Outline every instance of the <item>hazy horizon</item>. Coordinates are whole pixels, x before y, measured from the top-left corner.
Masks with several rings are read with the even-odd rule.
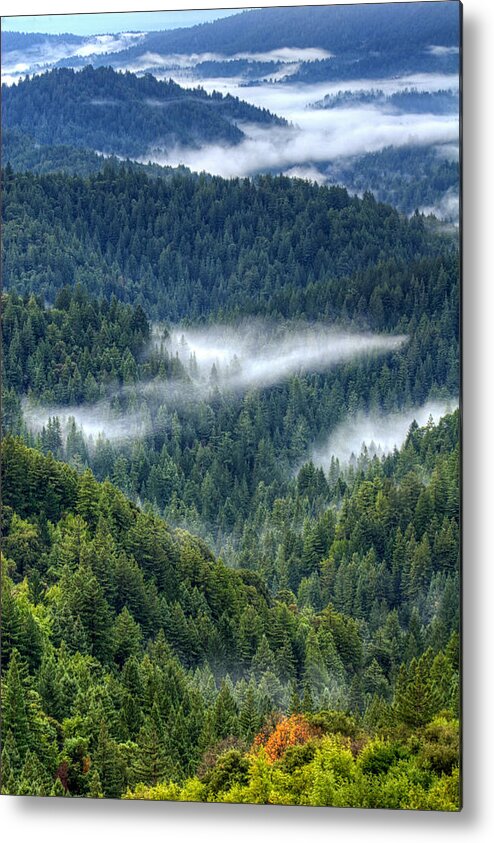
[[[50,35],[70,34],[80,36],[86,36],[106,34],[115,34],[128,31],[137,32],[147,32],[190,27],[240,13],[247,9],[219,9],[205,10],[157,11],[127,12],[83,12],[76,14],[69,13],[9,16],[1,16],[1,23],[3,31]]]

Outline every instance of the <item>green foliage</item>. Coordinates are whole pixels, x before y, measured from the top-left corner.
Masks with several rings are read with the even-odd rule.
[[[212,801],[296,805],[391,808],[453,811],[459,810],[458,770],[455,766],[448,774],[432,772],[419,761],[421,740],[416,741],[414,751],[401,742],[388,743],[378,738],[352,751],[347,738],[327,736],[300,746],[290,747],[280,761],[270,765],[262,750],[255,755],[244,756],[233,750],[218,758],[217,766],[200,782],[196,779],[190,780],[181,788],[166,782],[149,789],[138,788],[127,792],[126,798],[171,799],[186,799],[188,794],[199,800],[208,799]]]
[[[114,299],[110,303],[91,300],[80,285],[75,288],[63,287],[59,292],[53,308],[47,309],[34,295],[23,299],[16,295],[4,295],[2,303],[2,338],[6,388],[14,388],[48,404],[77,404],[83,402],[93,403],[105,394],[105,385],[126,382],[129,365],[133,366],[136,376],[147,377],[157,372],[160,365],[170,368],[170,362],[153,359],[138,363],[149,339],[150,327],[141,307],[126,306]],[[42,449],[46,452],[50,450],[57,456],[61,453],[61,433],[51,419],[41,436]]]
[[[154,184],[127,169],[86,180],[6,175],[7,272],[23,290],[31,283],[32,265],[48,269],[35,283],[55,300],[48,310],[33,295],[4,297],[5,428],[23,435],[38,451],[7,434],[2,443],[4,548],[2,604],[5,790],[83,796],[159,795],[163,798],[383,806],[457,807],[454,780],[459,748],[449,717],[458,713],[459,413],[422,428],[412,425],[404,447],[383,459],[364,452],[346,469],[333,462],[328,475],[307,462],[293,478],[287,469],[302,458],[308,442],[338,425],[348,407],[391,410],[403,401],[421,402],[440,388],[447,394],[457,388],[457,256],[416,218],[407,223],[369,198],[354,201],[345,193],[267,177],[254,183],[202,179]],[[164,350],[144,356],[151,330],[141,305],[92,299],[76,281],[108,295],[115,266],[119,299],[137,298],[155,310],[165,300],[167,316],[213,314],[232,301],[232,288],[240,312],[287,316],[335,313],[361,327],[367,312],[374,328],[409,331],[409,344],[382,362],[366,361],[326,373],[297,376],[275,389],[225,397],[213,384],[211,396],[167,421],[167,409],[132,391],[139,381],[189,378],[181,363]],[[17,393],[42,401],[95,403],[116,384],[122,389],[118,414],[139,407],[155,425],[152,437],[119,448],[103,440],[89,447],[73,422],[65,432],[55,416],[36,437],[26,432]],[[241,746],[288,710],[311,717],[318,736],[269,769],[261,755],[252,761]],[[67,256],[85,244],[73,268],[57,261],[55,251],[23,257],[14,220],[20,206],[51,222]],[[205,543],[180,528],[192,524],[215,545],[230,567],[215,558]],[[194,778],[204,758],[221,744],[225,751],[208,766],[207,781]],[[162,214],[145,255],[148,205]],[[193,246],[185,261],[180,243],[186,237]],[[217,247],[217,264],[203,257]],[[53,198],[63,192],[63,214]],[[252,236],[261,224],[266,239]],[[145,501],[144,512],[128,499]],[[201,276],[204,289],[188,282]],[[186,234],[193,220],[198,236]],[[155,513],[165,512],[175,529]]]
[[[285,123],[282,119],[229,95],[223,96],[215,92],[210,95],[200,88],[192,92],[169,80],[161,82],[149,74],[141,77],[129,72],[122,74],[109,67],[93,68],[90,64],[79,72],[66,68],[56,69],[38,76],[26,77],[13,86],[2,85],[2,126],[32,134],[37,143],[74,146],[132,157],[144,156],[152,145],[164,144],[195,145],[200,138],[202,142],[237,143],[245,136],[233,121],[239,120],[279,125]]]

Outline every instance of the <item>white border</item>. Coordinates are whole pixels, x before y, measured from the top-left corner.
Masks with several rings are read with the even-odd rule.
[[[494,54],[494,4],[486,0],[465,0],[464,7],[464,331],[463,410],[464,442],[464,806],[463,813],[454,815],[334,809],[274,808],[269,807],[43,799],[0,797],[0,824],[3,840],[51,843],[54,839],[82,843],[110,838],[121,843],[134,843],[145,838],[211,841],[215,843],[282,840],[288,843],[322,835],[326,841],[401,841],[432,840],[436,843],[494,840],[494,772],[494,702],[492,671],[494,557],[489,551],[493,542],[494,452],[492,381],[494,301],[492,183]],[[246,7],[240,0],[170,0],[166,3],[129,0],[2,0],[2,15],[96,12],[195,9]],[[284,2],[261,2],[255,5],[310,5],[288,0]]]

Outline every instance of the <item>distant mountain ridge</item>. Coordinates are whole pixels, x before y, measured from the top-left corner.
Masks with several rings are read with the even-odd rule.
[[[131,65],[133,69],[152,69],[157,57],[163,57],[165,67],[177,56],[207,56],[219,61],[263,54],[266,62],[270,52],[284,48],[304,50],[308,48],[323,51],[319,61],[302,59],[297,76],[289,75],[290,81],[317,81],[356,78],[379,78],[383,71],[398,74],[421,72],[456,73],[459,66],[459,28],[461,8],[457,0],[439,0],[435,2],[387,3],[269,8],[249,10],[211,22],[183,28],[146,33],[134,43],[118,44],[118,37],[98,36],[85,39],[83,53],[65,51],[48,62],[51,66],[81,67],[90,63],[95,67],[109,65],[122,68]],[[48,45],[63,47],[63,36],[32,36],[7,32],[2,34],[2,60],[6,65],[15,50],[26,50],[41,43],[44,38]],[[77,42],[77,37],[66,35],[67,43]],[[95,47],[94,53],[89,55],[91,42]]]
[[[349,5],[307,6],[257,9],[215,21],[186,28],[149,33],[139,45],[126,51],[128,56],[139,55],[142,51],[190,54],[214,51],[229,56],[242,52],[270,51],[282,47],[316,47],[340,54],[352,52],[356,49],[406,51],[437,44],[443,46],[458,46],[459,2],[425,3],[416,2],[393,4],[384,3]]]
[[[59,69],[26,79],[13,86],[2,85],[2,125],[4,129],[16,129],[31,135],[40,144],[63,144],[131,157],[143,156],[151,149],[168,149],[178,145],[198,147],[203,144],[217,142],[232,146],[241,141],[245,135],[236,123],[246,122],[284,126],[285,121],[267,111],[248,104],[230,95],[208,94],[202,89],[187,90],[171,81],[162,82],[149,75],[139,77],[128,72],[120,73],[108,67],[95,69],[89,66],[78,72],[68,69]]]

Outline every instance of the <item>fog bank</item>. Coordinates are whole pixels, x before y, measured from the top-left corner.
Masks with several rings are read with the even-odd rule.
[[[314,447],[310,457],[316,465],[328,469],[333,456],[343,463],[349,463],[353,457],[358,457],[364,447],[368,450],[370,456],[382,456],[393,451],[395,447],[399,449],[405,441],[411,424],[415,420],[419,426],[426,425],[431,415],[435,424],[445,415],[453,411],[458,405],[458,399],[454,398],[446,401],[431,401],[421,406],[397,413],[385,414],[359,414],[353,419],[348,419],[331,434],[326,443]]]
[[[285,127],[267,127],[251,124],[239,125],[247,136],[240,144],[229,148],[219,144],[210,144],[199,149],[176,147],[166,151],[153,149],[139,159],[143,163],[150,161],[163,165],[179,166],[183,165],[198,173],[204,171],[227,178],[251,176],[266,170],[280,170],[378,151],[390,146],[429,145],[452,143],[458,140],[458,120],[456,116],[411,114],[399,115],[385,114],[376,108],[346,108],[305,112],[299,119],[300,125]]]
[[[380,354],[396,350],[406,341],[406,337],[363,333],[344,332],[320,325],[300,325],[295,329],[281,326],[273,327],[260,320],[249,322],[235,328],[224,326],[198,330],[187,330],[175,329],[171,334],[169,348],[172,354],[177,354],[184,365],[188,366],[192,377],[198,386],[210,378],[213,365],[215,381],[228,389],[243,389],[269,386],[288,378],[293,374],[314,371],[323,371],[335,365],[372,354]]]
[[[151,345],[179,358],[185,370],[184,377],[165,380],[157,379],[117,388],[105,399],[94,404],[74,407],[38,405],[24,400],[23,405],[24,419],[28,428],[39,433],[50,418],[59,417],[64,439],[73,421],[91,445],[101,436],[110,441],[121,442],[146,436],[161,426],[169,424],[173,413],[178,410],[185,415],[197,402],[210,400],[217,391],[240,395],[247,390],[266,388],[285,381],[295,374],[326,371],[334,366],[371,356],[389,353],[401,347],[407,338],[402,336],[341,332],[328,327],[302,324],[297,326],[273,325],[260,320],[252,320],[237,326],[219,326],[201,329],[174,329],[169,333],[163,333],[158,326],[154,327]],[[138,409],[127,412],[117,409],[120,402]],[[157,412],[160,407],[161,411],[157,422]]]

